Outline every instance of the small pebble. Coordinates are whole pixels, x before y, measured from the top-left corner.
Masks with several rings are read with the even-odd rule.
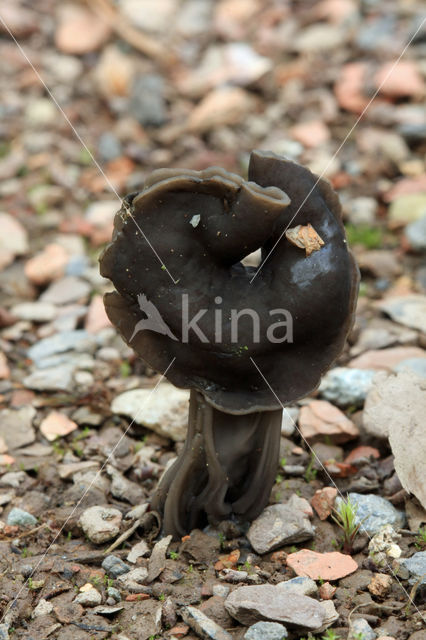
[[[118,557],[113,554],[106,556],[102,563],[102,567],[107,573],[110,577],[115,578],[119,576],[129,572],[131,569],[131,567],[125,563]],[[111,592],[112,597],[115,597]]]
[[[35,526],[37,523],[37,519],[31,514],[26,511],[16,507],[14,507],[10,512],[7,519],[7,525],[15,525],[23,527],[31,526]]]

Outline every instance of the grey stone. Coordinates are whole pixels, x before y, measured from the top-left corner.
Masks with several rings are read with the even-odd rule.
[[[119,590],[116,588],[111,586],[107,588],[107,592],[108,596],[112,598],[117,602],[121,601],[121,594]]]
[[[91,288],[88,283],[73,276],[66,276],[52,283],[40,297],[41,302],[48,302],[58,306],[72,303],[87,298],[90,292]]]
[[[16,507],[14,507],[9,513],[7,520],[7,525],[17,525],[22,527],[29,526],[35,526],[37,523],[37,519],[33,515],[26,511]]]
[[[256,623],[250,627],[244,635],[244,640],[281,640],[288,637],[288,633],[284,625],[278,623],[262,621]]]
[[[397,372],[407,370],[412,372],[419,377],[426,378],[426,358],[409,358],[402,361],[395,366],[393,370]]]
[[[100,605],[102,601],[102,597],[100,593],[94,588],[81,592],[74,598],[74,602],[83,605],[81,606],[94,607]]]
[[[324,625],[325,611],[319,602],[309,597],[281,589],[277,586],[269,584],[260,585],[239,587],[232,591],[225,601],[225,607],[230,615],[244,625],[250,625],[260,620],[264,620],[287,623],[303,630],[317,631]]]
[[[65,367],[71,368],[74,370],[79,369],[88,371],[94,368],[95,362],[93,358],[86,353],[83,353],[72,351],[52,355],[42,359],[37,362],[37,369],[50,369],[54,367],[58,368]],[[92,348],[93,344],[90,339],[86,342],[84,340],[78,348]]]
[[[410,572],[410,577],[409,581],[411,585],[421,579],[421,585],[426,585],[426,551],[421,551],[417,552],[412,556],[410,558],[401,560],[400,563]]]
[[[116,578],[130,571],[131,567],[125,563],[118,557],[111,554],[106,556],[102,563],[102,567],[107,573],[107,574],[113,578]]]
[[[230,591],[230,587],[226,585],[222,584],[215,584],[212,588],[213,597],[214,596],[218,596],[224,598],[226,598]]]
[[[354,198],[345,203],[344,210],[350,223],[356,225],[366,225],[371,226],[375,224],[378,205],[375,198],[367,197],[357,197],[359,198]]]
[[[88,257],[84,255],[74,255],[70,257],[70,258],[66,266],[65,273],[68,277],[69,276],[79,277],[83,275],[90,264]]]
[[[122,585],[124,589],[132,593],[137,593],[141,592],[141,585],[145,585],[147,583],[148,571],[147,567],[137,567],[139,568],[132,569],[128,572],[118,577],[118,582]]]
[[[126,558],[130,563],[135,564],[138,558],[143,557],[150,555],[150,548],[145,540],[141,540],[134,545],[133,545]]]
[[[4,409],[0,411],[0,435],[4,440],[9,450],[17,449],[33,443],[36,438],[35,431],[32,425],[32,421],[37,413],[32,406],[26,406],[18,409]]]
[[[134,389],[118,395],[113,401],[111,407],[112,412],[125,415],[161,435],[176,441],[182,441],[186,438],[188,416],[189,396],[189,391],[176,388],[168,382],[162,382],[155,390],[149,389]]]
[[[0,477],[0,486],[7,486],[15,488],[19,488],[20,485],[23,484],[28,477],[24,471],[18,471],[16,472],[8,472],[4,474],[4,475]]]
[[[396,529],[404,527],[406,519],[404,513],[396,509],[389,501],[382,497],[374,494],[369,494],[349,493],[348,496],[352,504],[357,506],[356,517],[356,522],[361,524],[361,531],[366,531],[369,535],[378,533],[381,528],[387,524],[391,525]],[[336,497],[336,508],[339,508],[342,498]]]
[[[374,377],[377,372],[375,370],[340,367],[336,367],[328,372],[323,378],[318,390],[321,396],[325,398],[329,401],[342,407],[353,405],[358,407],[362,406],[369,390],[371,389]]]
[[[157,578],[166,566],[166,553],[169,545],[172,539],[172,535],[168,535],[160,540],[155,544],[150,557],[148,567],[148,583],[152,582],[156,578]]]
[[[30,302],[20,303],[11,308],[11,314],[22,320],[44,323],[42,322],[48,322],[54,319],[58,313],[58,309],[52,304],[45,302],[35,301],[37,302]]]
[[[88,333],[84,330],[75,330],[73,331],[64,331],[39,341],[28,349],[28,357],[36,363],[39,361],[54,355],[79,348],[83,348],[92,341]]]
[[[188,38],[200,36],[208,30],[212,19],[212,11],[214,4],[211,0],[187,0],[181,7],[177,14],[177,19],[176,28],[179,33]]]
[[[319,630],[320,633],[324,631],[338,620],[339,614],[336,609],[333,600],[325,600],[320,602],[324,612],[324,621],[322,626]]]
[[[304,576],[297,576],[297,577],[287,580],[281,582],[276,585],[281,591],[285,591],[307,596],[312,596],[317,594],[318,588],[314,580],[308,577]]]
[[[7,623],[1,623],[0,626],[0,640],[9,640],[10,636],[9,635],[9,629],[10,625]]]
[[[72,413],[72,419],[80,425],[87,425],[97,427],[104,421],[104,417],[100,413],[96,413],[91,410],[89,406],[82,406]]]
[[[294,508],[294,506],[286,504],[277,504],[266,507],[259,517],[252,523],[247,533],[247,536],[253,548],[257,553],[264,554],[286,544],[291,544],[301,542],[312,538],[314,534],[313,529],[308,517],[305,513]]]
[[[363,618],[354,619],[351,623],[348,640],[359,640],[360,636],[363,640],[375,640],[377,637],[377,635],[367,621]]]
[[[417,251],[422,252],[426,252],[426,214],[423,217],[416,221],[410,223],[405,229],[405,234],[409,242],[411,247]]]
[[[412,295],[397,297],[392,297],[384,300],[379,304],[379,308],[397,322],[404,325],[421,331],[426,332],[426,295],[415,294],[417,295]]]
[[[61,366],[60,368],[54,367],[37,370],[25,377],[23,381],[25,386],[30,389],[41,391],[71,390],[73,386],[73,380],[72,376],[74,368],[71,366]]]
[[[303,476],[306,470],[305,466],[301,465],[285,465],[283,468],[284,474],[288,476],[297,477]]]
[[[135,79],[132,87],[129,108],[130,113],[144,126],[161,126],[166,122],[167,116],[166,104],[164,97],[165,87],[163,78],[155,74],[145,74],[143,75],[138,75]]]
[[[102,160],[107,162],[121,156],[122,154],[122,147],[120,142],[116,136],[112,132],[106,131],[101,134],[98,141],[98,150]]]
[[[396,472],[401,483],[405,490],[415,495],[425,509],[426,507],[426,485],[424,481],[426,474],[426,458],[424,454],[424,446],[426,402],[426,380],[405,369],[395,375],[381,375],[376,378],[372,389],[368,395],[365,406],[363,418],[363,424],[368,433],[380,434],[384,437],[388,437],[392,451],[395,457],[394,462]]]
[[[122,518],[121,512],[114,508],[105,506],[92,506],[85,510],[82,514],[79,522],[84,532],[93,543],[100,544],[109,541],[118,536]]]
[[[129,480],[111,465],[107,465],[106,470],[112,481],[110,490],[112,495],[119,500],[123,500],[132,504],[138,504],[142,502],[145,495],[143,488],[136,483]]]
[[[232,636],[215,622],[198,609],[189,605],[190,606],[183,607],[181,611],[181,615],[183,619],[195,632],[198,636],[207,640],[232,640]]]

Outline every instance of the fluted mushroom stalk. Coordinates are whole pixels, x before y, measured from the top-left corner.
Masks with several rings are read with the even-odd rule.
[[[101,273],[112,280],[117,291],[104,296],[108,316],[126,341],[152,368],[164,372],[175,357],[166,377],[177,386],[191,389],[188,435],[184,450],[161,480],[151,506],[163,512],[165,532],[180,536],[191,528],[234,515],[249,520],[258,515],[267,503],[277,469],[282,406],[313,391],[325,371],[339,355],[352,322],[359,275],[346,243],[338,198],[326,181],[318,180],[308,169],[270,153],[252,152],[249,169],[249,181],[216,167],[201,171],[163,169],[153,172],[141,192],[127,197],[125,205],[116,217],[113,239],[101,258]],[[245,256],[261,247],[263,260],[277,244],[259,272],[240,263]],[[303,250],[305,231],[314,239],[313,245]],[[277,399],[260,376],[258,367],[275,391]],[[294,231],[280,238],[289,223]],[[159,269],[158,254],[168,269]]]

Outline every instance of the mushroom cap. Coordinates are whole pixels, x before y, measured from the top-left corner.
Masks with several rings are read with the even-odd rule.
[[[359,278],[358,268],[347,246],[338,198],[328,183],[298,164],[269,152],[255,151],[250,155],[249,182],[216,166],[202,171],[163,169],[152,172],[141,193],[129,195],[115,218],[113,239],[101,256],[101,274],[114,282],[116,291],[106,294],[104,300],[108,316],[126,341],[153,369],[164,372],[175,358],[166,375],[175,386],[198,389],[215,408],[234,414],[277,409],[306,395],[318,385],[321,377],[340,353],[353,321]],[[310,225],[323,242],[310,255],[282,234],[287,226]],[[243,266],[240,261],[260,247],[263,260],[274,249],[255,277],[256,268]],[[292,337],[283,324],[272,333],[276,338],[291,337],[293,341],[271,342],[268,327],[289,317],[278,311],[283,309],[291,315]],[[189,320],[196,318],[201,334],[190,329],[185,335],[182,320],[185,316]],[[232,315],[241,312],[237,334],[232,336]],[[277,397],[268,388],[253,361],[268,381]],[[259,336],[252,328],[258,320]]]

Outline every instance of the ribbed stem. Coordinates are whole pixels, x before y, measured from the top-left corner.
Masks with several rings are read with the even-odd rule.
[[[226,518],[237,517],[241,520],[249,521],[256,517],[267,505],[278,467],[282,412],[278,410],[240,415],[227,414],[212,407],[198,391],[191,391],[187,439],[183,451],[162,478],[151,503],[151,508],[162,512],[164,532],[178,538],[197,527],[204,527],[208,522],[215,524]]]

